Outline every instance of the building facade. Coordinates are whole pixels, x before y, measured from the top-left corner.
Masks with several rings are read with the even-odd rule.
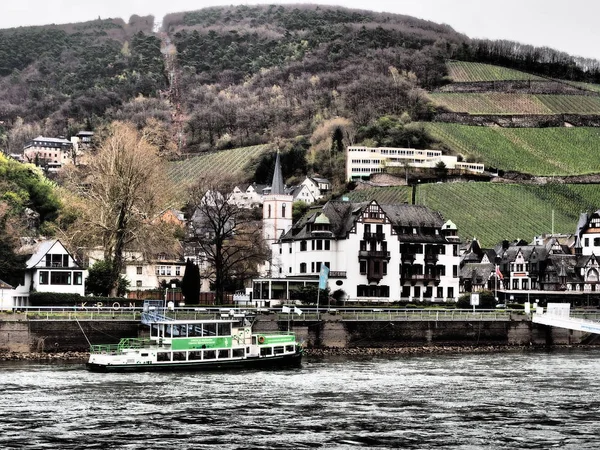
[[[461,170],[467,172],[484,173],[484,164],[459,162],[456,156],[443,155],[441,151],[437,150],[422,150],[407,148],[392,148],[384,147],[376,148],[361,146],[348,146],[346,152],[346,180],[351,181],[358,178],[368,177],[372,174],[383,173],[387,167],[396,167],[435,168],[439,163],[443,163],[447,169]]]
[[[398,301],[435,301],[439,302],[456,301],[459,291],[458,269],[459,265],[458,246],[459,242],[456,227],[452,222],[443,220],[440,214],[421,206],[405,205],[380,205],[375,201],[360,203],[330,201],[323,206],[313,208],[273,245],[273,254],[278,255],[279,264],[273,278],[284,278],[288,280],[318,280],[322,265],[329,267],[328,288],[334,296],[348,301],[368,303],[372,302],[387,303]],[[259,294],[273,300],[275,294],[271,291]]]
[[[23,150],[24,160],[42,167],[46,167],[48,171],[55,172],[65,165],[72,162],[72,155],[73,145],[71,141],[65,139],[45,137],[40,135],[27,143]]]
[[[59,240],[49,240],[31,244],[22,248],[21,252],[28,255],[23,285],[19,285],[15,290],[15,294],[20,302],[31,292],[47,292],[85,295],[85,280],[87,272],[68,251]]]

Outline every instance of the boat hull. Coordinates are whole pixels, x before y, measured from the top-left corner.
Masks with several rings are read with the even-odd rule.
[[[233,360],[188,361],[184,362],[171,362],[148,364],[110,364],[86,363],[86,368],[91,371],[96,372],[137,372],[160,371],[210,371],[256,369],[271,369],[300,367],[301,364],[302,352],[297,352],[290,355],[248,358]]]

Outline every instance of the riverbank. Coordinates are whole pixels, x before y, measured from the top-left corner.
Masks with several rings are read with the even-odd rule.
[[[328,356],[378,356],[411,355],[460,354],[497,353],[531,350],[574,349],[599,349],[600,345],[567,345],[537,346],[433,346],[400,347],[394,348],[373,348],[369,347],[353,348],[316,348],[304,349],[304,355],[309,356],[319,357]],[[8,352],[0,353],[0,361],[24,361],[51,362],[55,361],[84,362],[88,360],[89,352],[71,352],[50,352],[46,353],[32,352]]]

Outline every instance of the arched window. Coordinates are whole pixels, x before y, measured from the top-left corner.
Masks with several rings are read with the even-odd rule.
[[[301,263],[300,266],[300,273],[306,273],[307,267],[306,263]]]
[[[598,271],[596,269],[592,269],[588,271],[587,282],[596,282],[600,281],[600,279]]]
[[[282,217],[285,218],[286,216],[286,204],[284,204],[286,203],[282,204]]]

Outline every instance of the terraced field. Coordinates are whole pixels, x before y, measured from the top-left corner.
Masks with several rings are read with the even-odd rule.
[[[532,115],[571,114],[596,115],[600,114],[600,96],[564,95],[535,95],[515,93],[430,93],[429,96],[433,103],[454,112],[468,113],[474,115],[483,114],[506,115]]]
[[[172,205],[184,203],[188,188],[204,177],[223,177],[244,180],[253,174],[249,172],[249,164],[266,152],[272,149],[268,144],[234,149],[199,155],[184,160],[168,163],[167,175],[173,184],[173,188],[166,194]]]
[[[471,62],[455,61],[449,61],[447,65],[450,78],[455,82],[483,82],[496,81],[519,80],[543,80],[545,79],[534,75],[508,68],[487,64]]]
[[[576,175],[600,173],[600,159],[596,157],[600,140],[600,129],[583,127],[577,128],[516,128],[482,127],[445,123],[423,123],[425,127],[432,136],[467,159],[473,159],[482,162],[487,167],[495,167],[503,170],[520,172],[543,176]]]
[[[534,236],[546,233],[575,233],[580,212],[595,210],[600,204],[600,185],[551,184],[545,185],[529,185],[482,183],[445,183],[441,184],[425,184],[417,186],[416,203],[441,212],[445,219],[452,220],[457,226],[461,239],[471,239],[475,237],[485,246],[491,247],[505,239],[510,240],[523,239],[529,242]],[[400,200],[398,187],[385,187],[353,192],[348,195],[351,200],[362,201],[364,193],[381,203],[388,203],[387,199]],[[359,192],[359,197],[354,196]]]
[[[356,190],[343,195],[351,201],[355,202],[359,202],[375,200],[381,204],[394,204],[411,203],[412,195],[412,188],[407,186],[395,186],[391,187],[381,188],[376,187],[367,189]]]

